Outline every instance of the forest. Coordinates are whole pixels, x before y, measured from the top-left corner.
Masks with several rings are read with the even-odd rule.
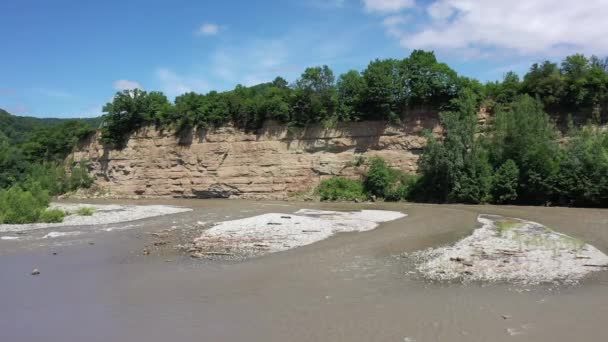
[[[161,92],[154,91],[132,90],[117,93],[104,109],[103,139],[109,144],[119,149],[133,131],[148,125],[171,128],[178,131],[199,128],[217,127],[229,124],[248,129],[255,129],[268,120],[274,120],[287,125],[304,126],[310,123],[322,123],[328,126],[343,121],[380,120],[397,122],[415,109],[445,111],[454,109],[452,101],[466,89],[474,93],[478,106],[483,106],[490,110],[507,107],[521,94],[540,100],[545,111],[561,125],[567,124],[569,114],[578,123],[585,123],[591,119],[604,120],[608,109],[608,60],[576,54],[565,58],[560,65],[548,61],[533,65],[522,80],[513,72],[506,73],[503,80],[484,84],[474,79],[460,76],[446,64],[438,61],[433,52],[416,50],[402,60],[394,59],[374,60],[362,71],[351,70],[337,77],[328,66],[308,67],[292,85],[279,76],[272,82],[249,87],[238,85],[231,91],[200,94],[192,92],[180,95],[172,102]]]
[[[93,133],[100,122],[100,118],[67,120],[59,119],[42,119],[14,116],[0,109],[0,224],[7,223],[57,222],[63,220],[64,212],[47,210],[51,197],[91,185],[93,181],[89,175],[85,163],[74,163],[66,159],[78,142]]]
[[[521,80],[515,72],[508,72],[501,81],[484,83],[459,75],[446,64],[438,61],[433,52],[415,50],[405,59],[375,59],[362,71],[351,70],[336,77],[328,66],[309,67],[291,84],[279,76],[271,82],[249,87],[238,85],[233,90],[203,94],[191,92],[178,96],[171,102],[163,92],[136,89],[119,92],[104,107],[104,117],[84,120],[39,119],[13,116],[0,109],[0,223],[20,223],[61,220],[62,214],[46,211],[50,197],[93,184],[85,165],[65,160],[78,141],[87,137],[100,127],[103,141],[108,148],[123,148],[133,131],[151,125],[180,132],[231,125],[253,131],[269,120],[296,127],[320,123],[329,128],[339,122],[375,120],[396,124],[417,110],[438,112],[445,134],[439,138],[428,133],[429,143],[420,162],[419,175],[407,175],[378,159],[365,161],[367,171],[360,180],[332,179],[321,184],[316,192],[325,200],[379,199],[436,202],[554,205],[608,207],[608,132],[602,128],[608,113],[608,60],[576,54],[566,57],[559,64],[549,61],[533,64]],[[491,124],[481,127],[477,122],[477,114],[482,107],[492,114]]]

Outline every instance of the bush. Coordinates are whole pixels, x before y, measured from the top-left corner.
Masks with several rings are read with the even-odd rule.
[[[89,174],[85,163],[78,163],[74,165],[67,171],[65,165],[54,163],[44,163],[40,164],[33,164],[30,168],[23,186],[26,189],[30,188],[28,184],[35,183],[39,184],[42,188],[47,190],[51,196],[62,194],[82,188],[88,188],[93,184],[94,180]]]
[[[77,214],[81,216],[92,216],[95,212],[95,208],[89,207],[82,207],[77,210]]]
[[[384,199],[387,201],[399,201],[411,199],[413,191],[416,187],[420,178],[419,176],[407,174],[398,170],[392,170],[398,174],[398,183],[391,188],[387,194],[385,194]]]
[[[0,191],[0,223],[7,224],[23,224],[39,222],[41,216],[49,204],[49,196],[47,191],[43,190],[39,184],[31,182],[29,191],[25,190],[18,186],[14,186],[7,190]]]
[[[370,195],[383,198],[388,194],[391,189],[392,184],[394,184],[396,180],[396,175],[383,159],[378,157],[374,157],[370,159],[370,166],[364,178],[364,185],[365,189]]]
[[[410,192],[414,187],[418,180],[417,176],[408,174],[400,170],[392,168],[380,157],[374,157],[370,159],[370,167],[364,177],[364,189],[369,195],[391,201],[407,200],[410,196]]]
[[[38,222],[51,223],[58,223],[62,222],[65,215],[65,214],[62,210],[54,209],[48,209],[46,210],[41,212]]]
[[[324,180],[316,189],[315,193],[320,196],[321,200],[327,200],[331,201],[342,200],[352,201],[353,200],[363,200],[367,198],[364,191],[362,182],[358,180],[353,180],[340,177]]]

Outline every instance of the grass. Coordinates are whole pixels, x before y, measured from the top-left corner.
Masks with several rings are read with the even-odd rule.
[[[65,212],[61,210],[55,209],[47,209],[41,213],[39,218],[39,222],[50,223],[58,223],[62,222],[65,215]]]
[[[92,216],[95,212],[95,208],[89,207],[81,207],[83,208],[79,208],[76,213],[80,216]]]
[[[367,195],[365,194],[362,182],[359,180],[348,179],[340,177],[329,179],[322,182],[315,191],[316,194],[320,196],[321,200],[326,201],[347,200],[345,201],[359,200],[363,200],[367,199]]]
[[[364,156],[360,155],[356,157],[355,156],[354,160],[347,162],[345,166],[348,167],[352,167],[357,168],[362,166],[366,163],[366,159]]]
[[[502,220],[496,222],[498,230],[501,235],[503,235],[510,230],[520,226],[520,222],[519,221],[511,220],[505,219],[507,220]]]
[[[549,249],[553,249],[555,255],[559,249],[567,249],[576,251],[580,251],[586,244],[585,242],[579,239],[571,237],[567,235],[559,233],[548,227],[543,227],[545,232],[541,235],[528,236],[524,233],[515,233],[513,237],[520,245],[520,250],[524,245],[542,247]],[[506,219],[505,220],[497,221],[496,225],[500,234],[504,236],[509,231],[520,226],[522,222]],[[549,236],[557,236],[559,239],[550,239]]]

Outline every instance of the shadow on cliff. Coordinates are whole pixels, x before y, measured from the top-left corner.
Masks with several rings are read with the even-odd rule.
[[[284,141],[290,149],[300,149],[308,153],[322,152],[335,153],[341,153],[355,148],[355,153],[364,153],[370,151],[385,149],[385,145],[380,139],[393,136],[416,135],[421,136],[425,130],[432,131],[437,129],[439,123],[438,114],[433,112],[414,112],[403,116],[399,123],[391,123],[387,121],[368,121],[339,123],[334,127],[325,127],[321,124],[315,124],[300,128],[290,129],[275,123],[270,123],[261,129],[257,136],[257,141],[267,139]],[[422,151],[411,150],[412,153],[422,153]]]

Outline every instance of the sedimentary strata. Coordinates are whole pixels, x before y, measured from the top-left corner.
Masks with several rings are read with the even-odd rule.
[[[407,172],[416,172],[419,156],[427,142],[423,134],[424,129],[439,131],[436,115],[421,115],[413,115],[398,126],[391,126],[384,122],[364,122],[342,123],[333,128],[325,128],[321,125],[290,129],[283,125],[277,125],[270,122],[257,131],[245,131],[230,127],[187,132],[180,135],[170,131],[159,131],[152,127],[143,129],[133,134],[123,150],[109,149],[102,143],[98,134],[82,144],[71,157],[75,159],[88,161],[102,195],[108,197],[163,197],[284,199],[295,193],[311,190],[322,180],[336,176],[357,177],[366,169],[359,161],[367,157],[380,156],[391,165]]]

